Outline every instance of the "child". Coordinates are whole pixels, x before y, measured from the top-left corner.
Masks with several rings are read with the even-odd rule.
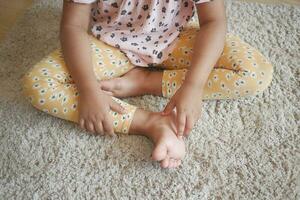
[[[56,50],[37,64],[23,78],[24,94],[36,108],[55,116],[78,123],[80,127],[94,133],[114,135],[114,132],[145,135],[156,144],[152,153],[152,159],[160,161],[162,168],[171,168],[179,166],[185,154],[185,146],[182,136],[187,136],[201,115],[202,99],[226,99],[258,94],[267,88],[271,81],[273,69],[271,64],[255,49],[236,36],[226,34],[226,20],[224,4],[223,0],[210,1],[206,0],[113,0],[109,1],[95,0],[70,0],[64,2],[60,36],[62,51]],[[163,112],[152,112],[141,109],[127,103],[117,98],[149,94],[158,95],[171,98]],[[198,14],[200,27],[184,27],[196,10]],[[163,68],[163,71],[150,71],[146,69],[150,66]]]

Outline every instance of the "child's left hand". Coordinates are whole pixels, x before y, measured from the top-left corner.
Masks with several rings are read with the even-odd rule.
[[[200,118],[202,109],[202,97],[203,91],[202,89],[187,83],[183,83],[170,100],[169,102],[162,113],[162,115],[167,115],[176,107],[177,122],[176,120],[177,127],[177,135],[178,137],[182,137],[183,135],[187,136],[192,129],[196,121]]]

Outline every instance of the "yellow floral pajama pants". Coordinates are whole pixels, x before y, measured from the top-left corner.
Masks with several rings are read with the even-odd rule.
[[[242,40],[237,36],[231,34],[227,34],[223,52],[210,74],[205,86],[203,94],[203,99],[231,99],[258,94],[268,87],[272,80],[273,68],[270,62],[257,50]],[[67,69],[60,49],[57,49],[39,62],[26,73],[22,77],[23,94],[35,108],[60,118],[78,123],[78,101],[79,93],[72,78]],[[187,69],[190,65],[194,42],[196,34],[200,29],[196,27],[192,27],[182,31],[179,36],[179,39],[174,50],[164,62],[158,65],[152,65],[155,67],[163,68],[162,93],[163,97],[169,98],[173,96],[184,80]],[[117,77],[121,76],[136,66],[130,63],[129,59],[118,49],[94,38],[90,35],[90,43],[92,51],[93,63],[93,70],[98,81]],[[120,133],[128,133],[135,111],[137,107],[129,104],[117,98],[113,97],[114,100],[122,105],[127,110],[127,114],[120,114],[110,110],[114,120],[114,131]]]

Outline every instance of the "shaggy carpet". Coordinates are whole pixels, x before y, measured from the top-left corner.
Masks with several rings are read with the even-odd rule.
[[[165,170],[160,168],[157,163],[150,160],[152,144],[147,138],[140,136],[128,136],[120,135],[115,139],[91,136],[74,124],[48,115],[35,109],[21,95],[20,77],[34,64],[47,54],[59,46],[58,34],[61,6],[61,0],[35,1],[33,5],[13,28],[6,40],[1,43],[0,52],[0,121],[0,199],[210,199],[299,199],[299,95],[300,37],[300,7],[288,5],[266,5],[255,3],[244,3],[233,1],[226,1],[228,20],[228,31],[237,34],[243,39],[261,51],[274,65],[274,77],[269,88],[259,95],[232,100],[214,100],[204,101],[202,117],[195,126],[190,137],[186,140],[187,154],[181,167],[176,170]],[[168,101],[164,98],[148,95],[142,97],[125,99],[129,102],[149,110],[161,110]]]

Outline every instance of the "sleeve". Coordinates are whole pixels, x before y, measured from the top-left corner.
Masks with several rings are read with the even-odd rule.
[[[95,2],[98,0],[65,0],[68,2],[80,3],[85,4],[90,4]]]
[[[214,1],[212,0],[193,0],[195,3],[196,4],[204,3]]]

